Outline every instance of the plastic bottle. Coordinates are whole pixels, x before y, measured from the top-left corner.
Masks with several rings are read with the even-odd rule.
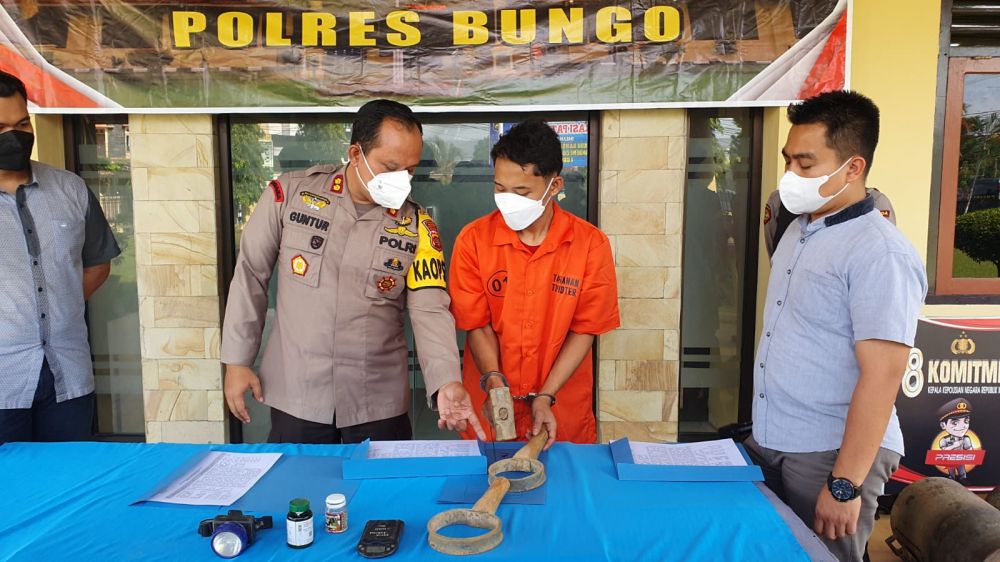
[[[325,502],[326,507],[325,516],[325,525],[328,533],[338,534],[346,531],[348,523],[348,515],[345,495],[337,493],[328,495]]]
[[[310,509],[310,505],[308,499],[298,498],[290,501],[286,524],[287,534],[287,543],[290,548],[305,548],[312,545],[314,537],[313,513]]]

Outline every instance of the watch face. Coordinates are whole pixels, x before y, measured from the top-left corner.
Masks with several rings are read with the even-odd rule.
[[[832,481],[830,488],[831,493],[837,500],[846,501],[851,499],[854,495],[854,486],[849,481],[842,479],[836,479]]]

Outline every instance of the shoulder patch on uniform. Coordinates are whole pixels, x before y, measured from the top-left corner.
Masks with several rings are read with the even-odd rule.
[[[883,217],[887,219],[889,219],[891,214],[889,210],[885,209],[881,209],[880,212]]]
[[[284,190],[280,182],[276,179],[270,181],[268,185],[273,193],[275,203],[282,203],[285,199]]]
[[[425,211],[419,210],[417,216],[417,230],[418,238],[416,255],[407,276],[407,289],[414,290],[428,288],[446,288],[445,274],[446,270],[443,252],[443,247],[438,229],[433,220]]]
[[[770,205],[766,204],[764,209],[763,220],[763,224],[768,224],[772,218],[772,211]]]
[[[330,190],[333,194],[342,195],[344,190],[344,176],[341,174],[337,174],[333,179],[331,183]]]

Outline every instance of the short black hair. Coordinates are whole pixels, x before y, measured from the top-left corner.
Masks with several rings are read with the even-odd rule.
[[[865,175],[871,170],[873,159],[879,136],[879,109],[871,99],[855,91],[831,91],[809,98],[798,104],[791,104],[788,109],[788,119],[794,125],[817,124],[825,124],[827,145],[836,152],[842,161],[854,155],[860,155],[866,162]]]
[[[0,71],[0,97],[7,98],[19,93],[26,102],[28,98],[25,85],[20,79],[13,75],[3,71]]]
[[[403,104],[387,99],[377,99],[366,103],[359,109],[353,122],[350,140],[351,144],[359,144],[366,154],[377,144],[379,132],[382,124],[385,120],[394,120],[409,130],[415,129],[422,134],[422,125],[410,108]]]
[[[537,176],[559,175],[563,167],[563,158],[561,144],[555,131],[543,120],[539,118],[531,118],[513,127],[507,134],[501,136],[492,149],[490,154],[494,164],[498,158],[504,158],[522,166],[533,165],[534,169],[533,174]]]

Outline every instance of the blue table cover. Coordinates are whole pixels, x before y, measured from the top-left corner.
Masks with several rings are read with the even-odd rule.
[[[480,561],[574,560],[647,561],[808,560],[808,556],[770,503],[752,483],[695,483],[618,481],[608,446],[557,443],[547,454],[547,500],[545,505],[501,505],[496,513],[503,521],[504,541],[498,548],[470,559]],[[354,446],[284,445],[214,445],[103,443],[8,443],[0,446],[0,473],[3,477],[0,510],[0,560],[220,560],[210,550],[209,540],[196,535],[199,520],[226,512],[227,508],[154,504],[128,505],[196,453],[207,449],[246,452],[280,452],[288,455],[349,456]],[[426,524],[431,516],[449,507],[436,502],[445,478],[365,479],[349,505],[348,532],[328,535],[322,525],[322,506],[312,506],[317,515],[314,546],[298,551],[285,546],[286,501],[272,507],[275,529],[262,531],[257,542],[238,558],[246,560],[365,560],[354,551],[365,522],[370,519],[401,519],[405,521],[400,550],[388,560],[456,561],[461,558],[440,554],[428,547]]]

